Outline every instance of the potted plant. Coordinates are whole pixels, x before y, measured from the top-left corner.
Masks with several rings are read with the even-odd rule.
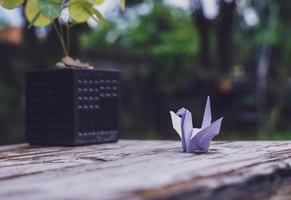
[[[63,52],[63,58],[57,63],[55,68],[49,70],[31,71],[26,74],[26,137],[28,142],[32,144],[61,145],[68,145],[72,146],[96,143],[113,142],[117,141],[119,136],[118,113],[120,71],[113,69],[99,69],[71,58],[69,52],[69,38],[70,28],[77,24],[85,22],[91,17],[96,20],[99,24],[104,24],[105,20],[95,6],[102,4],[105,0],[0,0],[0,5],[6,8],[11,9],[23,5],[25,9],[25,15],[31,26],[41,26],[52,25],[57,33]],[[68,12],[68,21],[59,20],[63,12]],[[120,0],[120,5],[123,10],[125,5],[125,0]]]

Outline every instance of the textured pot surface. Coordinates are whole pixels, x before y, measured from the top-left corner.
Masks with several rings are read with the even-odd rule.
[[[118,118],[119,95],[120,71],[116,70],[100,69],[57,69],[53,70],[45,70],[28,72],[26,75],[26,137],[28,142],[34,144],[63,145],[80,145],[97,143],[114,142],[118,140],[119,131]]]

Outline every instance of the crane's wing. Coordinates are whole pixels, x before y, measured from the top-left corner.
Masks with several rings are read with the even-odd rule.
[[[211,109],[210,102],[210,98],[208,95],[207,100],[204,113],[202,124],[201,128],[204,128],[210,125],[211,123],[212,116],[211,115]]]
[[[190,140],[188,152],[193,152],[197,150],[208,151],[212,138],[219,134],[220,129],[222,120],[223,120],[223,117],[217,120],[210,125],[198,132],[197,134],[193,135]]]

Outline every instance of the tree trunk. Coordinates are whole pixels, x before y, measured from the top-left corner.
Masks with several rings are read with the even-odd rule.
[[[198,30],[200,45],[200,58],[202,66],[206,68],[210,68],[211,64],[210,54],[209,43],[209,23],[207,19],[205,17],[203,11],[201,0],[195,0],[191,1],[191,6],[192,14],[191,12],[193,23],[196,24]]]
[[[231,60],[230,58],[232,57],[231,52],[231,48],[232,36],[231,38],[232,33],[234,17],[236,4],[235,5],[235,1],[230,2],[230,3],[223,1],[221,1],[220,10],[221,8],[220,15],[218,25],[218,31],[217,35],[218,37],[218,58],[219,68],[222,70],[227,72],[231,66]]]

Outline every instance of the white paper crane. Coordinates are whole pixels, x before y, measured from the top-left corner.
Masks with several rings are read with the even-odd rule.
[[[178,109],[177,113],[170,111],[173,127],[179,135],[181,139],[183,152],[189,152],[187,153],[198,151],[208,152],[210,144],[212,138],[219,134],[221,124],[223,117],[220,118],[212,123],[211,122],[212,117],[211,116],[210,98],[208,96],[205,108],[202,124],[201,128],[193,128],[192,119],[192,113],[185,108]]]

